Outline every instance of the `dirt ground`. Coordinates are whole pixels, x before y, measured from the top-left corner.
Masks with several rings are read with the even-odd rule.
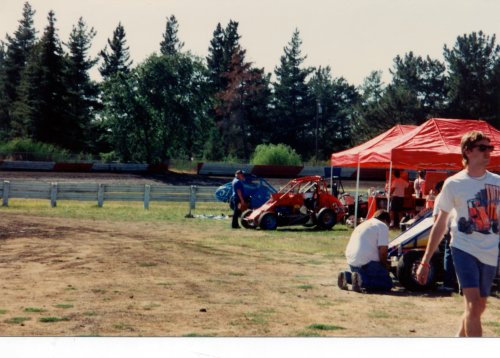
[[[0,336],[203,336],[236,337],[253,336],[280,337],[284,336],[417,337],[449,337],[455,334],[462,311],[462,298],[458,295],[410,293],[398,287],[391,294],[362,294],[340,290],[335,283],[336,272],[344,265],[342,258],[296,252],[292,249],[280,252],[236,244],[224,238],[237,234],[246,239],[246,230],[230,231],[228,222],[215,222],[210,225],[188,225],[184,222],[125,223],[100,220],[60,219],[20,215],[3,211],[0,215],[0,281],[2,298],[0,302]],[[500,336],[500,299],[491,296],[483,321],[484,336]]]

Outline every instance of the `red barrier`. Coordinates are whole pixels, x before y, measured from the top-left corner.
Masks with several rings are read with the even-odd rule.
[[[159,163],[157,164],[152,164],[148,166],[148,172],[160,174],[162,174],[167,172],[169,167],[167,163]]]
[[[59,163],[55,163],[53,170],[53,171],[66,172],[90,172],[92,169],[93,164],[91,163],[68,163],[63,162]]]

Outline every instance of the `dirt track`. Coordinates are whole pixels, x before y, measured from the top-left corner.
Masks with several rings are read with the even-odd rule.
[[[445,337],[454,335],[462,312],[462,299],[459,295],[411,294],[399,288],[389,295],[364,295],[337,289],[334,275],[345,263],[340,255],[310,254],[293,250],[295,233],[285,231],[271,235],[258,231],[230,231],[228,221],[209,222],[195,219],[152,223],[50,218],[23,216],[3,209],[0,213],[0,271],[2,294],[0,305],[0,336],[299,336],[303,335]],[[500,299],[491,298],[483,320],[485,336],[500,336]],[[284,246],[281,251],[265,245],[272,240]],[[331,242],[328,233],[313,239]],[[337,234],[343,241],[347,239],[339,226]]]

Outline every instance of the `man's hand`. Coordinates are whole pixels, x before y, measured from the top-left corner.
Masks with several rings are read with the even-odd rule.
[[[241,201],[239,205],[240,205],[240,209],[242,212],[248,209],[248,203],[245,202],[245,201]]]
[[[417,282],[422,285],[424,285],[427,283],[430,266],[428,263],[420,263],[416,273]]]

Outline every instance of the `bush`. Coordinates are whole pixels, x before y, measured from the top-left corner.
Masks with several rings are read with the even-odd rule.
[[[29,139],[15,139],[0,145],[0,154],[4,159],[19,160],[46,161],[63,161],[70,157],[70,152],[66,150],[53,145],[39,142],[35,142]]]
[[[262,144],[257,146],[255,150],[251,160],[251,164],[260,165],[294,165],[296,166],[301,165],[302,162],[299,154],[297,154],[295,150],[288,146],[280,143],[276,145],[272,144]]]

